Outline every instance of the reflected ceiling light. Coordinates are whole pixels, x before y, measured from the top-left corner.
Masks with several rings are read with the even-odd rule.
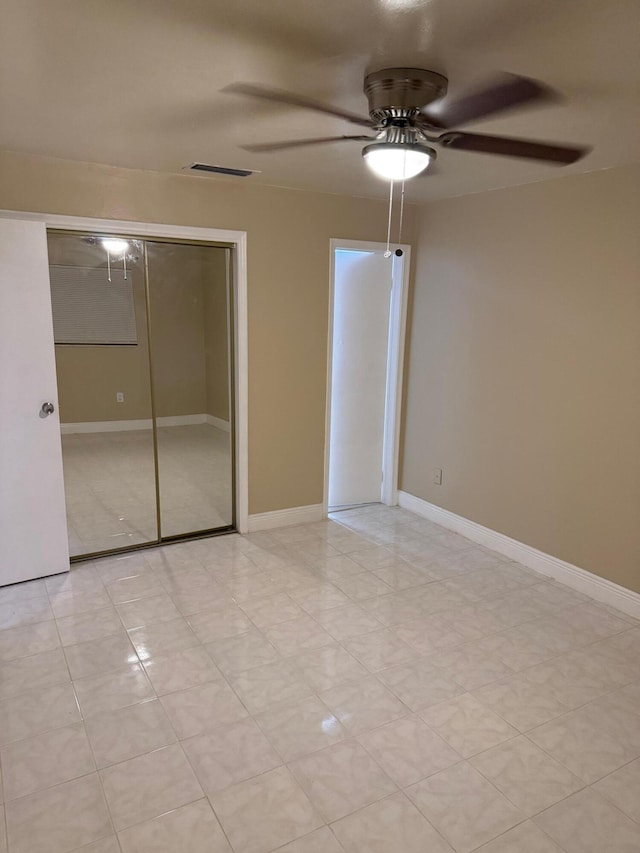
[[[127,270],[126,263],[127,257],[126,253],[129,248],[129,243],[124,240],[116,238],[102,238],[101,242],[107,253],[107,259],[108,281],[111,282],[111,257],[112,253],[116,257],[121,257],[123,261],[123,276],[126,281],[127,277]]]
[[[362,155],[367,165],[377,176],[390,181],[403,181],[414,177],[426,170],[435,156],[435,151],[427,146],[419,143],[399,142],[375,142],[364,147],[362,151]]]
[[[111,254],[115,256],[121,256],[128,250],[129,246],[128,242],[124,240],[116,238],[103,238],[101,242],[104,248]]]

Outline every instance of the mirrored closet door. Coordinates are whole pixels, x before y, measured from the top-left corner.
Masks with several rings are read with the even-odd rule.
[[[234,523],[231,253],[230,247],[53,231],[48,234],[50,274],[70,551],[72,558],[124,550],[178,538],[232,530]]]

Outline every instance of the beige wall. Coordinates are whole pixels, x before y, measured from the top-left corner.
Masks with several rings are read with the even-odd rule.
[[[249,330],[249,510],[254,513],[322,502],[323,491],[327,324],[329,281],[329,241],[331,237],[383,241],[386,236],[386,202],[373,200],[258,186],[245,179],[217,179],[131,170],[62,161],[4,152],[0,156],[0,208],[241,230],[248,231]],[[411,243],[413,211],[410,205],[405,212],[405,240]]]
[[[631,166],[433,203],[422,210],[420,217],[405,402],[404,445],[401,486],[405,491],[640,592],[640,199],[640,166]],[[435,467],[443,468],[443,486],[432,484]]]

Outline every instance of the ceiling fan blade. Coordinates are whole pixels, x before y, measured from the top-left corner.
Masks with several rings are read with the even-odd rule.
[[[343,136],[309,138],[305,139],[257,144],[252,144],[240,146],[243,149],[250,152],[269,152],[301,147],[338,142],[339,141],[371,141],[376,138],[362,135],[341,135]]]
[[[560,165],[566,165],[576,162],[588,153],[591,149],[587,147],[556,145],[515,138],[452,131],[441,135],[436,141],[443,146],[460,150],[539,160]]]
[[[224,87],[221,91],[232,94],[236,94],[295,106],[334,116],[355,124],[368,127],[372,126],[371,120],[367,117],[360,116],[345,110],[328,105],[310,98],[281,90],[251,84],[235,83]]]
[[[505,74],[497,78],[493,83],[458,100],[450,102],[443,101],[441,107],[431,111],[423,110],[422,113],[432,126],[444,129],[460,126],[471,121],[527,104],[559,101],[560,97],[553,89],[533,79],[510,74]]]

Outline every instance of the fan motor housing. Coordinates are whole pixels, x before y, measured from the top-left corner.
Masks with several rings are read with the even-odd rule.
[[[377,122],[381,122],[385,119],[407,117],[416,113],[424,106],[446,95],[448,83],[447,78],[435,72],[423,69],[409,68],[389,68],[370,73],[365,77],[364,90],[368,100],[370,117]]]

